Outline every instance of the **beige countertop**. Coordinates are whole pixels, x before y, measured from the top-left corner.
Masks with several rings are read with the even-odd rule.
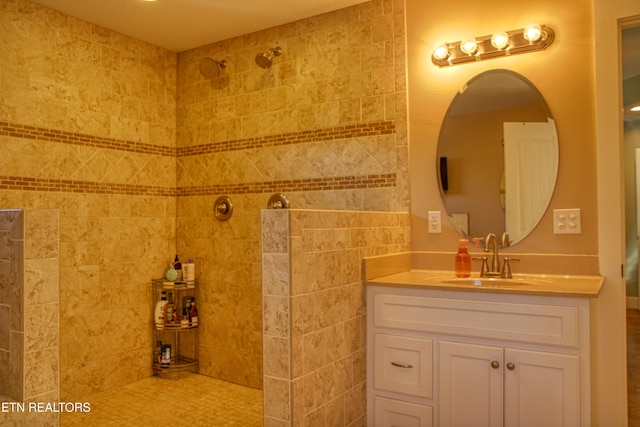
[[[604,281],[603,276],[563,275],[525,274],[513,274],[513,278],[507,279],[497,278],[482,278],[476,273],[467,278],[457,278],[452,271],[426,270],[419,270],[413,269],[366,280],[366,285],[374,285],[457,291],[468,291],[505,294],[595,298],[599,293]]]

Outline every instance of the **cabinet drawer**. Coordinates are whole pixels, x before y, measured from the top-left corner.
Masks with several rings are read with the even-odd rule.
[[[433,423],[432,407],[377,397],[374,402],[375,407],[374,416],[374,423],[375,427],[394,427],[398,426],[409,427],[431,427]]]
[[[432,349],[433,345],[431,340],[413,338],[380,334],[374,334],[374,387],[378,389],[401,393],[426,398],[432,398]]]
[[[507,302],[496,302],[383,294],[373,294],[373,323],[374,327],[478,337],[575,348],[579,347],[579,308],[572,306],[526,304]]]

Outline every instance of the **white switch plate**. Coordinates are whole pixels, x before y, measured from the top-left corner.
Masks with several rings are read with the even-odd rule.
[[[554,234],[581,234],[581,213],[580,209],[554,209],[553,213],[554,225]]]
[[[429,233],[441,233],[441,212],[439,211],[429,211],[428,213],[428,217]]]

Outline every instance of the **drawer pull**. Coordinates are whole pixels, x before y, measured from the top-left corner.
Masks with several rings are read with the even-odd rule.
[[[511,362],[510,362],[508,363],[507,364],[507,369],[513,371],[515,368],[515,364]]]
[[[413,368],[413,365],[401,363],[393,362],[391,362],[391,365],[396,366],[394,367],[404,368],[406,369]]]
[[[495,361],[491,361],[491,367],[494,369],[498,369],[500,367],[500,363],[499,362],[494,360]]]

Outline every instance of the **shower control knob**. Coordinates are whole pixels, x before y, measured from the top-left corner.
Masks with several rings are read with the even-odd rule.
[[[229,209],[229,208],[228,204],[224,203],[222,203],[217,206],[218,213],[219,212],[223,214],[226,213]]]

